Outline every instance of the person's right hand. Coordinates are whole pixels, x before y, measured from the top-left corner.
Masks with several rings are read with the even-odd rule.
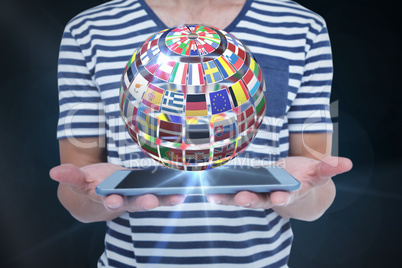
[[[114,172],[123,168],[117,165],[106,163],[97,163],[79,168],[71,164],[63,164],[50,170],[50,177],[54,180],[69,187],[72,192],[85,197],[96,203],[103,204],[104,208],[109,212],[115,213],[132,212],[151,209],[161,206],[170,206],[182,203],[186,197],[182,195],[156,196],[149,194],[141,196],[131,197],[125,197],[115,194],[107,196],[100,196],[96,194],[95,189],[98,184]],[[145,178],[137,178],[140,179],[147,179]]]

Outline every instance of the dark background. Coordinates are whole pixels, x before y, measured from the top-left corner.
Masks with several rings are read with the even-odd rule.
[[[401,69],[399,14],[398,1],[350,0],[300,0],[299,3],[320,14],[326,19],[332,44],[335,68],[332,99],[338,106],[338,116],[334,115],[334,121],[339,130],[338,154],[354,160],[354,169],[347,174],[336,177],[337,196],[333,205],[323,217],[312,223],[293,221],[295,238],[290,261],[290,267],[399,267],[402,263],[400,258],[401,224],[401,141],[399,130],[401,125],[400,90],[397,84]],[[59,44],[64,26],[74,16],[81,11],[106,1],[87,0],[53,1],[39,0],[1,0],[0,11],[1,56],[0,103],[0,255],[0,267],[54,267],[67,268],[94,267],[103,247],[104,223],[84,224],[75,221],[60,204],[56,195],[57,184],[49,179],[48,170],[59,163],[57,141],[55,137],[58,109],[56,70]]]

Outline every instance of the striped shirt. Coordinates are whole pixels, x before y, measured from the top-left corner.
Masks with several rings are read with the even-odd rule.
[[[245,152],[232,161],[247,165],[259,163],[269,164],[289,155],[289,133],[332,132],[332,126],[329,111],[329,101],[332,77],[332,60],[329,39],[325,22],[321,17],[292,1],[284,0],[248,0],[235,20],[224,30],[233,34],[248,46],[262,68],[266,82],[266,114],[257,135]],[[108,222],[105,240],[105,250],[98,263],[98,267],[175,267],[179,265],[190,267],[287,267],[293,236],[289,221],[281,217],[272,210],[256,210],[208,203],[203,196],[189,196],[184,204],[172,207],[164,207],[142,212],[128,213]],[[83,144],[73,138],[107,135],[108,162],[128,167],[139,167],[159,165],[150,158],[144,155],[126,132],[118,106],[120,81],[125,65],[133,53],[151,34],[167,28],[143,0],[114,0],[83,12],[70,21],[65,29],[60,49],[58,77],[59,81],[60,115],[57,135],[58,139],[69,138],[76,146],[91,147],[97,144]]]

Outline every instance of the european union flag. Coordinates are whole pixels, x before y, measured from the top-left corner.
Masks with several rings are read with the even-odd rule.
[[[218,114],[232,109],[231,103],[227,92],[226,89],[222,89],[214,92],[209,93],[210,97],[211,108],[212,114]]]

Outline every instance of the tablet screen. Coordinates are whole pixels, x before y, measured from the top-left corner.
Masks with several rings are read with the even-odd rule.
[[[116,187],[116,189],[140,188],[161,187],[182,187],[225,186],[248,185],[265,185],[269,184],[273,185],[281,183],[264,167],[256,168],[249,168],[222,167],[204,171],[181,171],[172,169],[142,170],[136,170],[129,173]]]

